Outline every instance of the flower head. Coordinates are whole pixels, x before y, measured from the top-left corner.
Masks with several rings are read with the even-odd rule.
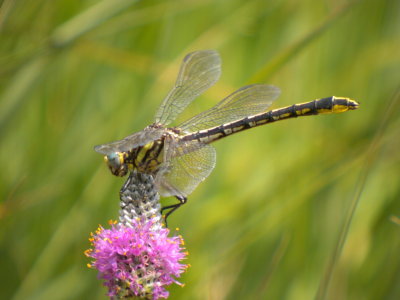
[[[181,236],[168,237],[169,230],[163,227],[153,226],[155,221],[135,219],[131,227],[113,223],[110,229],[105,229],[100,226],[92,236],[91,241],[93,248],[86,251],[85,254],[94,260],[88,267],[96,268],[99,272],[99,278],[104,279],[104,285],[108,287],[108,296],[112,297],[117,296],[131,297],[135,296],[147,299],[152,299],[167,298],[169,294],[165,287],[173,283],[183,285],[176,280],[185,270],[188,266],[180,263],[187,255],[183,246],[183,240]]]

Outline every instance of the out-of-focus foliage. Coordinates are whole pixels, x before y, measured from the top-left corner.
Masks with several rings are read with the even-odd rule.
[[[3,0],[0,5],[0,220],[1,299],[107,299],[94,271],[86,268],[88,260],[82,253],[88,246],[88,233],[118,215],[118,192],[124,180],[111,175],[92,146],[121,138],[148,125],[157,107],[173,84],[181,60],[187,52],[202,49],[217,49],[223,60],[223,74],[219,83],[198,99],[184,115],[191,116],[211,106],[224,96],[247,83],[269,83],[280,87],[284,91],[274,107],[335,95],[351,97],[362,103],[359,110],[343,114],[296,119],[251,130],[217,143],[218,160],[216,170],[191,196],[188,203],[170,217],[170,228],[180,227],[188,249],[191,267],[182,280],[187,286],[171,288],[171,299],[359,299],[400,299],[400,121],[399,117],[400,49],[400,2],[393,0],[340,1],[188,0],[166,1],[89,0],[31,1]]]

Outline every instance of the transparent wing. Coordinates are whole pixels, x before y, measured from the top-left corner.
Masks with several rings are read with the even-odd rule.
[[[184,142],[180,141],[170,143],[166,141],[165,147],[165,162],[164,169],[156,175],[156,183],[161,195],[166,196],[178,196],[185,197],[194,191],[200,182],[207,178],[215,166],[216,156],[215,148],[209,145],[200,143],[196,141]]]
[[[197,115],[183,123],[178,127],[185,131],[195,131],[212,127],[236,120],[265,111],[280,94],[280,89],[271,85],[254,84],[243,87],[231,94],[209,110]]]
[[[166,129],[162,128],[147,127],[141,131],[128,136],[124,139],[109,143],[101,145],[95,146],[94,149],[97,152],[106,155],[116,152],[123,152],[128,151],[139,146],[142,146],[150,142],[158,139],[162,136]]]
[[[203,51],[199,51],[188,54],[184,59],[181,65],[178,77],[174,87],[163,101],[155,116],[155,122],[160,124],[167,125],[173,121],[192,101],[215,83],[219,79],[221,72],[221,61],[218,52],[211,50],[207,50]]]

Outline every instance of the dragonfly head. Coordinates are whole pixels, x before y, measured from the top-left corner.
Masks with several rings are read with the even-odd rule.
[[[124,153],[118,152],[114,152],[114,153],[104,156],[104,159],[107,164],[107,165],[110,170],[114,175],[122,177],[126,175],[128,171],[128,166],[126,162],[125,163],[125,158]]]

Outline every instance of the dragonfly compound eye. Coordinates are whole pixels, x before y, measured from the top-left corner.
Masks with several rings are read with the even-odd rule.
[[[117,152],[104,156],[105,163],[106,161],[108,167],[112,173],[113,174],[117,176],[124,176],[127,174],[128,170],[127,164],[125,162],[123,154],[118,152]]]

